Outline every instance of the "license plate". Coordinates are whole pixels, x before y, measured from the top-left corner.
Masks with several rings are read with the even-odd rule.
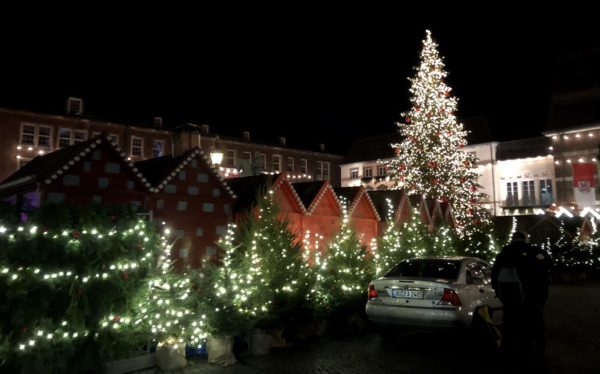
[[[423,299],[424,295],[423,291],[410,290],[402,289],[393,289],[392,292],[392,296],[396,298],[417,299]]]

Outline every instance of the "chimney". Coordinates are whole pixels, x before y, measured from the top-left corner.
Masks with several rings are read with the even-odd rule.
[[[161,117],[154,117],[154,126],[157,127],[162,127],[163,125],[163,118]]]
[[[280,145],[285,146],[286,144],[286,137],[279,137],[279,141]]]
[[[80,98],[72,97],[68,97],[67,101],[66,110],[67,114],[74,115],[81,115],[84,113],[84,109],[83,100]]]
[[[248,131],[243,131],[243,138],[244,140],[248,140],[249,142],[250,138],[250,132]]]
[[[319,148],[321,152],[325,152],[325,145],[324,143],[320,143],[319,146]]]
[[[209,125],[204,124],[202,125],[201,126],[201,134],[204,135],[208,135],[209,133]]]

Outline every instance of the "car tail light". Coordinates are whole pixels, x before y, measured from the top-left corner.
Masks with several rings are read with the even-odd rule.
[[[368,300],[376,299],[378,298],[378,294],[373,284],[370,284],[368,290]]]
[[[444,288],[444,290],[442,298],[438,303],[438,305],[448,305],[461,306],[462,304],[458,295],[454,289],[446,288]]]

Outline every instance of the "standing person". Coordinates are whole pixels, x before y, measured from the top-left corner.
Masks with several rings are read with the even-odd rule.
[[[545,332],[543,320],[543,309],[548,293],[548,260],[546,255],[536,248],[527,243],[527,236],[522,232],[515,232],[510,243],[503,248],[496,258],[492,270],[492,286],[503,304],[503,331],[502,349],[508,356],[515,356],[519,354],[531,354],[533,349],[538,353],[542,354],[545,347]]]

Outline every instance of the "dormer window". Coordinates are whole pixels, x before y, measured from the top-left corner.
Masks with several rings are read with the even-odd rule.
[[[70,96],[67,100],[67,114],[76,115],[82,115],[84,111],[83,110],[83,100],[79,98],[71,97]]]
[[[157,127],[162,127],[163,125],[163,118],[161,117],[154,117],[154,126]]]

